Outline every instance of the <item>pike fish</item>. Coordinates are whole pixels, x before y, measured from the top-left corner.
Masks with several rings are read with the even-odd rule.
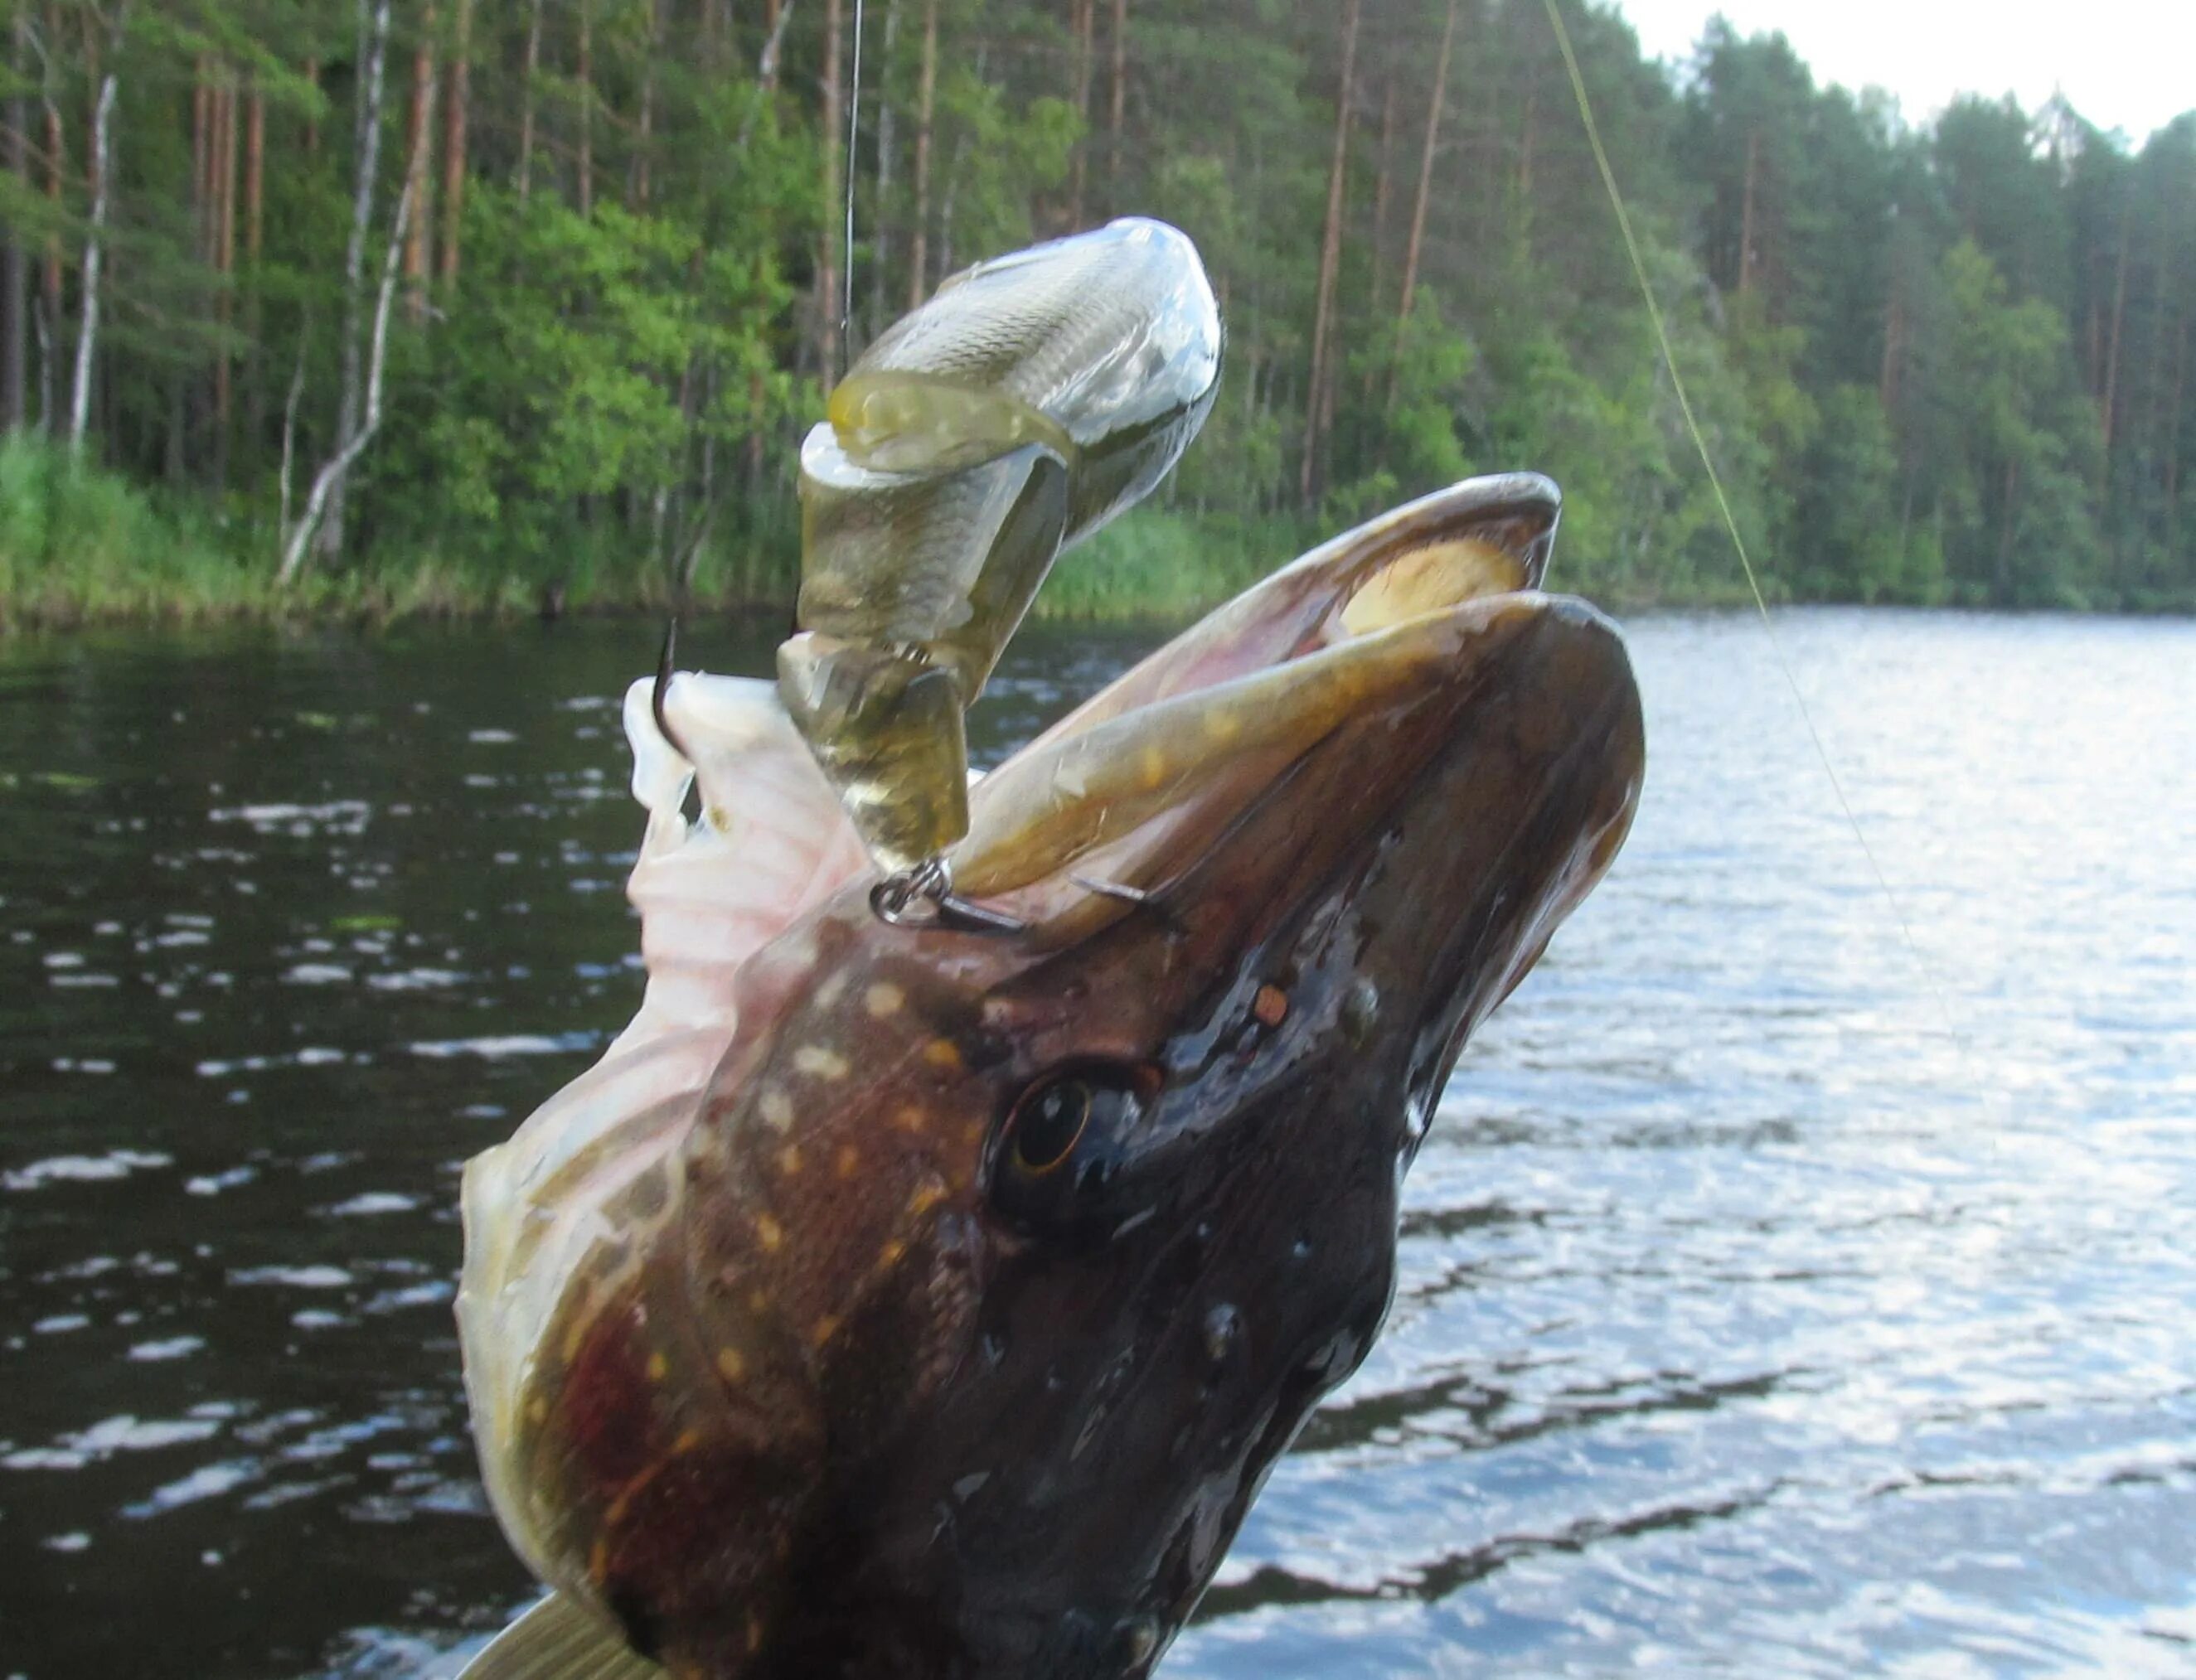
[[[866,849],[770,686],[679,674],[664,698],[667,741],[638,684],[626,711],[650,826],[633,879],[650,976],[639,1017],[597,1065],[466,1169],[460,1321],[474,1428],[491,1502],[511,1541],[552,1592],[475,1659],[475,1679],[656,1674],[726,1680],[1124,1680],[1151,1672],[1214,1573],[1277,1455],[1372,1342],[1393,1290],[1400,1188],[1466,1037],[1517,984],[1622,844],[1644,768],[1640,704],[1620,633],[1586,603],[1538,592],[1557,514],[1553,485],[1521,475],[1468,482],[1375,520],[1284,569],[1153,655],[976,784],[955,875],[1024,924],[1005,936],[895,927],[871,912]],[[691,774],[702,817],[679,814]]]
[[[1193,243],[1176,228],[1147,218],[1130,219],[982,263],[955,276],[876,341],[837,386],[800,454],[804,567],[796,633],[778,656],[783,699],[882,868],[899,870],[943,852],[968,828],[964,716],[1060,552],[1153,490],[1198,432],[1217,389],[1223,341],[1217,303]]]

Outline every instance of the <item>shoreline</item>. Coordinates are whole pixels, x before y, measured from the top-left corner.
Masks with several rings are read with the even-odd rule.
[[[681,601],[645,593],[607,596],[548,609],[511,601],[505,591],[419,603],[338,590],[288,600],[246,599],[212,603],[174,598],[138,602],[25,609],[0,597],[0,645],[117,632],[244,631],[347,631],[369,637],[425,626],[478,629],[583,621],[680,618],[785,624],[794,609],[791,597],[763,599],[696,595]],[[1771,612],[1806,609],[2151,621],[2196,617],[2196,603],[2150,607],[2005,606],[1982,603],[1808,597],[1771,598]],[[1177,629],[1233,598],[1232,591],[1164,608],[1069,602],[1032,606],[1027,622],[1055,626],[1083,625],[1113,631]],[[1603,592],[1584,586],[1574,593],[1614,617],[1754,612],[1754,602],[1742,588],[1694,594]]]

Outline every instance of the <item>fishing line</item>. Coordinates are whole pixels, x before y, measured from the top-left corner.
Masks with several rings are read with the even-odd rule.
[[[839,335],[840,376],[843,378],[851,362],[851,327],[855,286],[853,255],[856,225],[857,147],[859,130],[862,50],[864,29],[864,0],[853,0],[851,66],[846,159],[843,284]]]
[[[1683,417],[1739,560],[1768,643],[1797,707],[1823,770],[1852,834],[1898,926],[1915,966],[1936,1001],[1953,1042],[1965,1054],[1968,1047],[1956,1022],[1947,996],[1915,937],[1910,922],[1852,807],[1777,635],[1754,566],[1686,391],[1664,318],[1594,117],[1582,73],[1556,0],[1543,0],[1603,184],[1606,190]]]

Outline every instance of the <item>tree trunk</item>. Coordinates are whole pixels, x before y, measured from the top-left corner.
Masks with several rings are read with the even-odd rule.
[[[28,257],[20,228],[11,228],[0,263],[0,427],[11,432],[22,429],[26,422],[26,375],[28,355]],[[19,92],[8,98],[5,113],[5,168],[16,177],[18,193],[27,195],[30,190],[26,102]],[[19,77],[24,73],[29,55],[27,14],[19,9],[13,24],[9,67]]]
[[[927,271],[935,86],[939,32],[939,0],[925,0],[924,37],[920,63],[914,163],[915,211],[910,247],[909,309],[918,306],[928,294]]]
[[[664,36],[664,0],[650,0],[650,32],[636,125],[632,165],[628,177],[629,206],[644,212],[649,205],[651,193],[650,161],[657,84],[657,65],[662,55]]]
[[[239,141],[237,119],[237,84],[234,70],[227,71],[220,92],[220,143],[217,159],[217,268],[225,276],[233,274],[234,267]]]
[[[459,276],[463,205],[465,180],[470,87],[470,37],[472,0],[457,0],[444,110],[443,159],[442,203],[442,226],[439,257],[439,277],[446,291],[454,291]]]
[[[352,222],[346,252],[340,388],[334,453],[340,457],[358,435],[362,395],[360,337],[363,309],[365,253],[376,187],[384,90],[385,59],[392,0],[356,0],[360,61],[366,64],[365,85],[357,106],[355,128],[358,138]],[[342,552],[345,506],[344,481],[340,474],[332,481],[313,539],[321,557],[332,561]],[[294,575],[297,569],[286,554],[282,581]]]
[[[263,252],[264,202],[264,98],[256,78],[246,103],[245,150],[246,242],[246,261],[255,268]]]
[[[580,0],[576,69],[579,132],[576,170],[576,205],[582,220],[591,217],[592,198],[592,109],[593,104],[592,64],[592,0]]]
[[[839,376],[839,273],[835,254],[841,218],[841,185],[843,116],[840,72],[842,0],[825,0],[822,68],[822,231],[816,274],[819,378],[827,394]]]
[[[791,9],[789,0],[765,0],[765,26],[766,44],[760,61],[758,78],[766,95],[774,95],[777,89],[783,35],[789,19]]]
[[[887,269],[889,259],[893,175],[896,138],[895,107],[890,91],[895,57],[901,0],[887,0],[883,35],[882,60],[877,80],[877,155],[870,332],[873,339],[886,326]]]
[[[522,101],[516,181],[517,195],[523,205],[529,197],[533,153],[535,146],[536,84],[539,68],[543,0],[531,0],[529,30],[526,40],[522,77]]]
[[[425,321],[426,308],[426,284],[431,261],[429,245],[432,218],[429,200],[429,113],[435,95],[436,72],[431,39],[436,14],[431,4],[424,9],[413,56],[407,124],[406,154],[411,171],[405,184],[416,213],[409,217],[402,260],[407,315],[415,326]]]
[[[1742,189],[1742,215],[1737,268],[1737,289],[1741,297],[1748,293],[1752,285],[1756,188],[1759,159],[1759,130],[1748,130]]]
[[[195,245],[194,253],[199,261],[211,266],[212,248],[211,216],[213,137],[215,133],[213,84],[208,55],[200,54],[196,61],[193,91],[193,163],[192,194]]]
[[[1076,0],[1072,17],[1074,107],[1081,126],[1073,153],[1071,170],[1069,218],[1072,229],[1079,229],[1084,223],[1089,139],[1089,105],[1095,74],[1095,17],[1097,0]]]
[[[57,228],[47,237],[42,278],[42,303],[45,331],[41,375],[41,418],[49,436],[60,436],[57,387],[62,324],[65,320],[61,236]],[[46,158],[45,189],[56,223],[61,219],[66,159],[65,131],[55,86],[55,65],[61,29],[59,5],[49,3],[46,14],[46,48],[41,75]]]
[[[285,548],[276,581],[285,586],[295,580],[317,528],[340,497],[350,471],[377,431],[380,421],[387,333],[397,278],[401,253],[413,207],[412,183],[425,170],[425,159],[416,152],[409,164],[384,251],[374,318],[363,418],[350,439],[324,464],[315,482],[305,508],[295,528],[285,534]],[[385,22],[386,0],[381,10]]]
[[[1306,425],[1300,470],[1299,495],[1306,509],[1312,507],[1319,484],[1318,459],[1330,370],[1329,342],[1332,333],[1335,294],[1339,263],[1355,51],[1361,0],[1345,0],[1340,78],[1337,99],[1337,115],[1311,349],[1311,370],[1307,389]]]
[[[1396,92],[1398,78],[1391,74],[1383,78],[1382,115],[1376,176],[1371,257],[1372,278],[1370,290],[1376,297],[1384,293],[1387,233],[1392,192],[1392,156],[1397,101]],[[1367,394],[1371,390],[1368,375]]]
[[[308,158],[316,157],[320,152],[321,130],[316,116],[308,116],[303,136],[303,148]],[[304,78],[317,92],[320,86],[320,61],[316,56],[306,58],[303,68]]]
[[[1112,20],[1109,175],[1114,210],[1118,211],[1124,140],[1124,126],[1127,77],[1128,0],[1114,0]],[[1356,0],[1349,0],[1354,13]]]
[[[91,201],[82,266],[81,316],[77,347],[69,445],[72,454],[81,458],[89,418],[95,349],[99,320],[99,291],[104,230],[108,215],[112,170],[111,118],[118,87],[118,74],[110,69],[102,79],[94,114],[92,133]],[[124,12],[118,5],[113,28],[118,36]]]
[[[2102,470],[2107,482],[2110,477],[2110,457],[2114,440],[2118,368],[2125,302],[2130,217],[2124,206],[2121,218],[2112,314],[2110,326],[2105,384],[2101,413],[2105,461]]]
[[[2161,226],[2156,239],[2150,314],[2151,332],[2147,352],[2143,428],[2151,450],[2155,450],[2160,422],[2159,406],[2166,361],[2168,258],[2172,242]],[[2192,195],[2190,207],[2196,210],[2196,195]],[[2191,231],[2196,231],[2196,217],[2191,218]],[[2161,215],[2158,219],[2162,225],[2166,217]]]
[[[243,286],[246,302],[245,344],[246,387],[245,430],[247,448],[256,460],[264,430],[265,414],[260,263],[264,244],[264,144],[265,101],[263,89],[255,73],[246,101],[245,136],[245,237],[247,274]]]
[[[224,66],[214,90],[214,130],[210,160],[215,172],[212,197],[212,267],[221,280],[215,295],[215,315],[218,332],[214,369],[214,423],[210,478],[217,493],[227,487],[228,442],[232,426],[234,365],[228,329],[233,315],[237,149],[237,89],[234,69]]]
[[[1428,214],[1434,165],[1437,149],[1458,11],[1458,0],[1450,0],[1438,51],[1421,151],[1420,165],[1398,300],[1398,361],[1390,385],[1389,401],[1391,407],[1396,399],[1403,335],[1413,303]]]

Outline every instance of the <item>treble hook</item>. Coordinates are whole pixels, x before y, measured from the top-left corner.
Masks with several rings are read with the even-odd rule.
[[[691,764],[693,760],[679,739],[667,716],[666,701],[673,669],[679,618],[675,609],[669,617],[662,646],[651,696],[651,710],[657,729],[667,742]]]
[[[953,891],[951,866],[942,856],[932,856],[908,869],[898,871],[878,881],[870,892],[871,911],[890,927],[931,929],[980,936],[1008,937],[1028,932],[1030,923],[959,895]],[[928,915],[915,912],[918,902],[929,907]]]

